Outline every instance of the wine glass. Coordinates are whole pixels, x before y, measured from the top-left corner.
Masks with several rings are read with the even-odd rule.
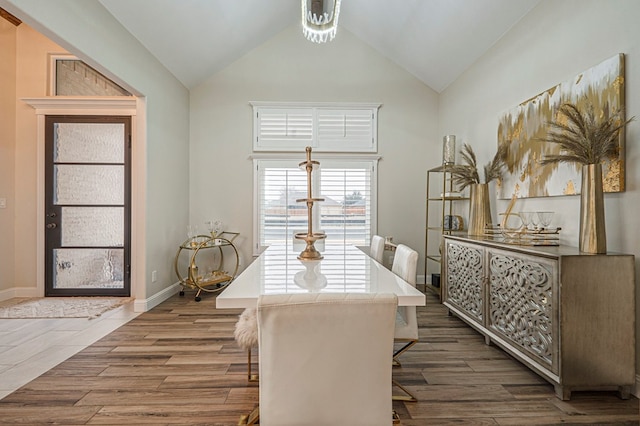
[[[212,237],[215,236],[214,233],[214,229],[215,229],[214,225],[214,221],[213,221],[210,220],[205,222],[205,227],[206,225],[207,229],[212,236]]]
[[[205,224],[212,238],[214,238],[219,235],[222,231],[224,227],[224,224],[219,220],[216,219],[205,222]]]
[[[502,221],[502,234],[506,241],[514,241],[520,239],[520,231],[523,225],[522,219],[519,214],[515,213],[506,214],[505,215]]]
[[[544,211],[537,212],[537,214],[539,219],[539,223],[542,229],[547,229],[549,226],[553,217],[554,213],[554,212]]]
[[[538,230],[539,228],[540,219],[539,218],[538,212],[531,212],[531,225],[533,226],[533,230]]]
[[[525,212],[519,212],[519,215],[522,221],[523,229],[524,227],[525,231],[529,229],[529,225],[532,224],[532,220],[533,212],[527,212],[529,211]]]
[[[198,235],[198,229],[197,225],[194,225],[191,224],[187,225],[187,235],[189,239],[191,247],[192,246],[193,247],[197,246],[197,243],[196,238]]]

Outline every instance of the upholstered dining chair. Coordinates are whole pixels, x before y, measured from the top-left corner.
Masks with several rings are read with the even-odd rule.
[[[390,425],[392,421],[392,380],[389,356],[392,352],[395,313],[397,306],[397,297],[392,294],[350,294],[305,293],[284,295],[262,295],[258,302],[258,321],[260,360],[259,424],[264,426],[309,425]]]
[[[400,365],[398,357],[418,342],[418,330],[416,306],[398,306],[394,334],[394,342],[400,347],[393,354],[393,365]],[[396,249],[394,260],[392,266],[392,271],[413,286],[416,287],[416,273],[418,258],[418,252],[403,244],[399,244]],[[398,386],[408,397],[394,396],[394,399],[410,401],[414,402],[416,399],[410,392],[398,383],[394,381],[394,385]]]
[[[243,349],[247,351],[247,380],[250,382],[258,382],[258,375],[254,375],[252,372],[252,348],[257,347],[258,345],[258,336],[257,313],[256,308],[246,308],[239,317],[234,330],[234,337],[239,346]]]
[[[371,246],[370,244],[369,254],[373,259],[382,264],[383,263],[384,253],[385,240],[382,236],[374,235],[371,240]]]

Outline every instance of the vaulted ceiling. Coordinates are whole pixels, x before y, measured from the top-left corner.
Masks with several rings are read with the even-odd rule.
[[[340,37],[340,28],[344,28],[402,67],[438,92],[443,90],[489,49],[541,0],[343,0],[337,37]],[[121,24],[164,64],[186,87],[192,88],[284,29],[299,22],[301,18],[300,0],[99,0]]]

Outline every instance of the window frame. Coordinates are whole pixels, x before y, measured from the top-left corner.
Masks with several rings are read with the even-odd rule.
[[[306,146],[310,146],[317,152],[372,153],[377,153],[377,125],[378,111],[382,104],[378,103],[317,103],[295,102],[263,102],[254,101],[250,102],[253,110],[253,152],[280,152],[303,151]],[[262,116],[269,113],[298,115],[311,114],[311,140],[296,140],[288,135],[283,135],[282,139],[274,138],[262,139]],[[320,130],[330,128],[321,118],[332,115],[344,118],[344,137],[323,137]],[[354,132],[353,137],[346,137],[346,132]],[[280,126],[287,127],[281,123]]]
[[[129,91],[117,83],[76,56],[68,53],[53,53],[48,55],[48,86],[47,88],[48,96],[67,96],[58,94],[58,78],[59,78],[57,65],[59,61],[77,62],[88,68],[97,75],[104,79],[103,81],[112,86],[110,87],[116,87],[123,93],[112,96],[121,96],[125,97],[132,96]],[[95,97],[95,95],[72,95],[77,96]]]
[[[312,159],[320,162],[319,170],[314,170],[312,177],[312,193],[314,197],[319,196],[321,182],[317,175],[323,167],[331,169],[349,168],[348,165],[355,165],[370,168],[369,182],[370,188],[370,203],[369,233],[374,236],[377,232],[377,181],[379,156],[375,155],[324,154],[312,155]],[[260,168],[268,164],[272,167],[283,167],[292,168],[297,167],[300,162],[304,161],[301,155],[284,154],[276,155],[252,155],[254,179],[253,186],[253,256],[259,255],[266,247],[261,245],[260,237],[261,225],[260,220],[261,192],[262,188],[260,180],[261,174]],[[313,213],[314,229],[320,229],[320,209],[314,209]]]

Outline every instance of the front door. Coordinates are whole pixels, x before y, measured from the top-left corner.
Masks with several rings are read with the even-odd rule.
[[[45,250],[45,296],[130,296],[130,168],[131,118],[111,116],[46,116],[45,123]]]

